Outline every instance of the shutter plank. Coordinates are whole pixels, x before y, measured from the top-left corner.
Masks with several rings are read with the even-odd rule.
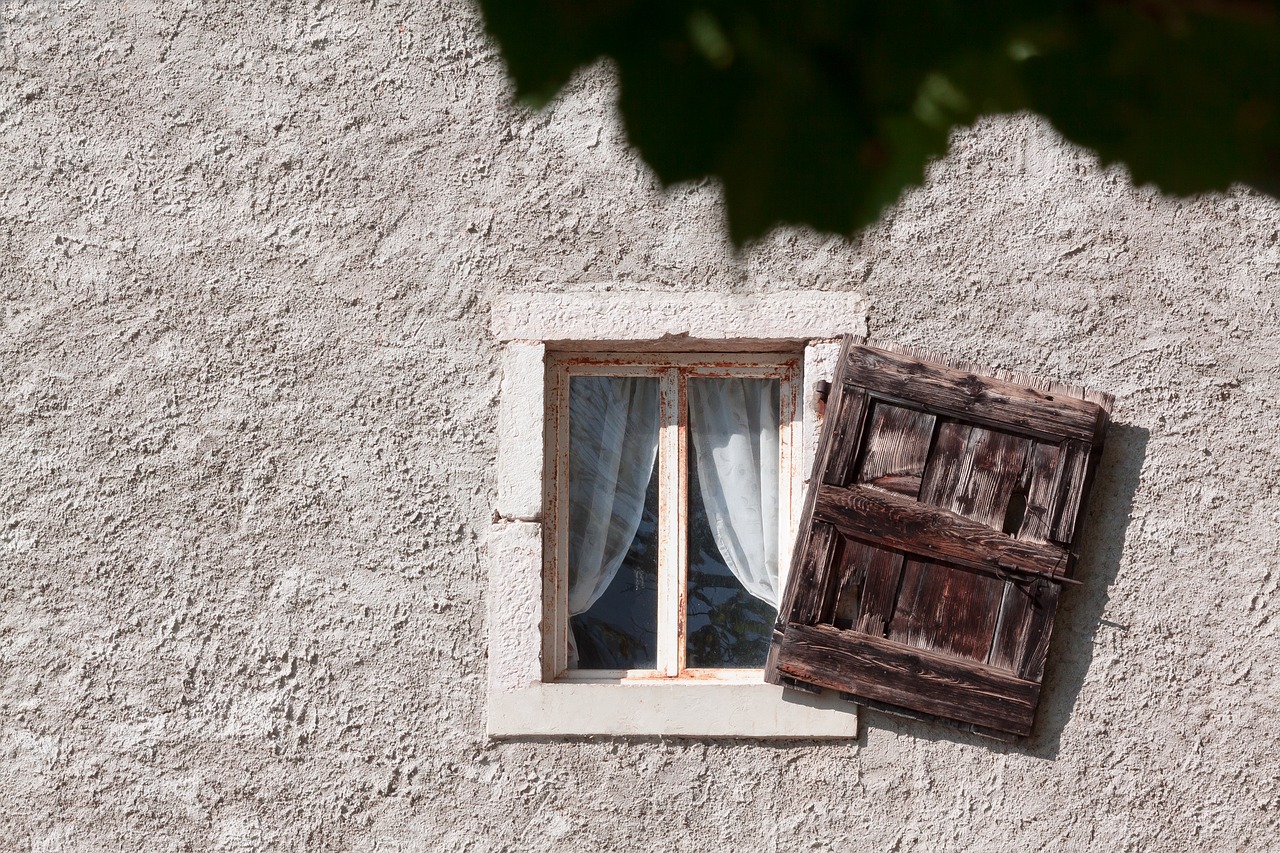
[[[1066,551],[1055,544],[1024,542],[955,514],[868,487],[856,486],[847,489],[824,485],[818,489],[812,520],[834,524],[844,535],[882,547],[935,558],[941,561],[997,574],[1013,571],[1052,577],[1060,576],[1067,557]]]
[[[868,407],[868,398],[865,392],[854,386],[843,383],[836,410],[830,419],[831,438],[820,481],[833,485],[843,485],[848,484],[862,439],[863,429]]]
[[[827,626],[795,626],[789,626],[781,642],[779,667],[783,674],[801,681],[841,690],[857,696],[1021,735],[1030,733],[1040,685],[987,667],[920,649],[906,648],[889,640],[843,632]]]
[[[808,546],[800,567],[800,580],[793,603],[792,620],[803,624],[816,624],[830,610],[829,603],[834,587],[833,568],[837,555],[840,537],[835,527],[829,524],[815,524],[808,540]]]
[[[905,559],[899,595],[890,619],[887,636],[890,640],[921,648],[931,648],[929,641],[932,629],[936,624],[946,592],[946,569],[918,559]]]
[[[1045,581],[1037,580],[1023,583],[1008,582],[1002,604],[999,623],[992,646],[988,663],[992,667],[1008,671],[1025,679],[1039,681],[1042,676],[1061,585]]]
[[[929,457],[936,417],[928,413],[878,402],[873,408],[865,438],[863,456],[855,482],[873,486],[911,498],[918,497],[927,461]]]
[[[1047,582],[1036,582],[1031,585],[1038,594],[1030,600],[1032,613],[1028,619],[1021,647],[1021,657],[1014,672],[1020,677],[1039,683],[1043,678],[1058,602],[1062,588],[1059,584]]]
[[[991,528],[1002,531],[1009,502],[1022,471],[1031,440],[1007,433],[976,427],[967,428],[962,456],[958,461],[949,459],[934,465],[932,458],[921,489],[921,502],[944,508]],[[934,468],[943,468],[935,480]]]
[[[902,593],[889,628],[889,639],[920,648],[929,649],[979,662],[986,662],[991,648],[1005,584],[1003,580],[959,568],[922,561],[907,560],[903,574]]]
[[[1061,482],[1060,451],[1059,445],[1045,442],[1035,442],[1028,455],[1026,470],[1025,510],[1016,534],[1017,538],[1028,541],[1049,543],[1053,524],[1052,514]]]
[[[1090,448],[1082,442],[1068,441],[1063,445],[1059,498],[1053,512],[1054,520],[1051,536],[1052,541],[1068,546],[1072,542],[1084,489]]]
[[[855,625],[857,631],[880,637],[886,636],[897,598],[905,559],[902,554],[862,544],[870,555]]]
[[[938,434],[925,471],[919,497],[921,503],[950,509],[952,498],[962,487],[970,442],[975,426],[946,418],[938,425]]]
[[[971,661],[986,662],[995,633],[1006,581],[966,569],[909,559],[902,570],[902,591],[888,628],[888,638],[900,643],[966,658]]]
[[[868,566],[871,561],[873,549],[858,541],[844,539],[841,548],[841,562],[839,570],[837,587],[832,597],[833,605],[829,619],[825,618],[818,621],[831,624],[840,629],[850,628],[856,621],[860,604]]]
[[[935,414],[1051,440],[1075,439],[1092,443],[1106,414],[1099,405],[1068,394],[1047,393],[1034,388],[909,356],[867,346],[852,346],[843,367],[845,380],[878,396],[917,407]]]
[[[943,607],[932,634],[928,637],[929,647],[979,662],[986,662],[992,644],[1006,581],[963,569],[949,569]]]
[[[904,574],[903,593],[890,626],[889,637],[913,646],[935,650],[978,661],[988,660],[1005,586],[1003,579],[947,565],[908,561]],[[944,421],[939,430],[939,445],[924,475],[920,500],[961,515],[986,528],[1002,529],[1012,493],[1021,475],[1030,440],[1004,432]]]

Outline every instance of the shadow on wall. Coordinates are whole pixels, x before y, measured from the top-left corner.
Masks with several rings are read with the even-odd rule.
[[[1035,726],[1031,736],[1020,742],[1005,744],[938,723],[930,723],[886,715],[867,709],[866,726],[894,728],[930,741],[947,740],[985,745],[997,752],[1015,752],[1049,760],[1057,758],[1061,734],[1071,716],[1094,654],[1095,637],[1100,629],[1126,631],[1128,627],[1103,621],[1102,614],[1108,600],[1108,592],[1119,571],[1133,499],[1144,461],[1150,431],[1144,428],[1113,422],[1108,430],[1104,452],[1098,469],[1081,535],[1082,546],[1076,576],[1082,585],[1065,589],[1056,618]],[[859,742],[865,742],[865,726]]]

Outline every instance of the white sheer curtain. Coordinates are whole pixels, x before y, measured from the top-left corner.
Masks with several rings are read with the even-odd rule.
[[[608,588],[632,544],[643,515],[645,499],[657,452],[659,431],[658,380],[647,377],[599,377],[581,376],[570,379],[569,457],[568,608],[571,617],[587,612]],[[571,629],[568,636],[570,668],[578,666],[576,644]]]
[[[729,569],[750,594],[776,607],[779,603],[778,577],[779,383],[775,380],[728,378],[691,378],[688,383],[690,429],[697,462],[697,475],[713,538]]]

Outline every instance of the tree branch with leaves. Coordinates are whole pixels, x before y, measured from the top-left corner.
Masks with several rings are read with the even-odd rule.
[[[895,3],[816,0],[480,0],[487,26],[499,44],[521,100],[538,107],[552,100],[577,69],[609,56],[617,67],[621,111],[629,140],[665,185],[713,176],[724,186],[730,235],[739,243],[761,236],[777,224],[795,223],[845,235],[876,220],[907,188],[921,183],[929,160],[944,155],[952,130],[986,115],[1030,110],[1045,117],[1068,139],[1096,152],[1104,163],[1124,163],[1136,181],[1179,195],[1224,189],[1237,182],[1276,195],[1280,190],[1280,20],[1275,4],[1250,0],[1151,0],[1147,2],[947,2]]]

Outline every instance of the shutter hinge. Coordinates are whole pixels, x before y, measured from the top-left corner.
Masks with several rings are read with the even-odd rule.
[[[831,382],[824,380],[819,380],[814,385],[815,408],[818,418],[824,417],[832,385]]]

